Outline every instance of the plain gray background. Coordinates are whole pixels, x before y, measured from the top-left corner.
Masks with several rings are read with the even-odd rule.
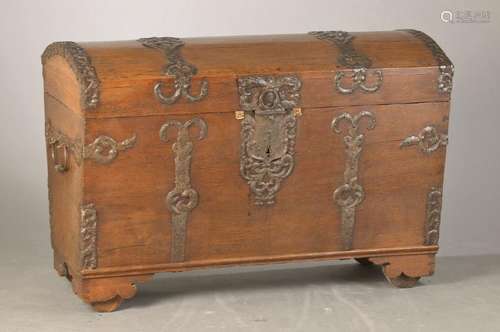
[[[12,273],[0,274],[0,278],[26,276],[38,281],[38,275],[28,272],[31,264],[38,264],[38,273],[56,280],[51,268],[51,255],[49,236],[43,108],[43,94],[40,55],[49,43],[62,40],[89,41],[132,39],[151,36],[176,36],[180,37],[249,34],[301,33],[313,30],[336,30],[361,31],[412,28],[422,30],[434,38],[453,61],[455,68],[448,150],[445,175],[444,202],[441,231],[440,256],[500,254],[500,175],[500,155],[498,129],[500,122],[499,94],[500,58],[500,22],[498,1],[326,1],[271,0],[167,1],[54,1],[2,0],[0,15],[1,38],[0,47],[0,117],[2,125],[0,132],[0,251],[4,267],[16,266]],[[490,23],[443,23],[440,18],[442,10],[457,11],[490,11]],[[4,286],[0,291],[0,297],[13,290]],[[498,256],[491,256],[493,265],[498,264]],[[72,297],[67,289],[61,297]],[[25,284],[13,283],[23,289]]]

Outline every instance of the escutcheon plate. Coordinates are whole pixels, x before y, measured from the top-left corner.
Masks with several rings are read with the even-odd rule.
[[[295,143],[297,130],[297,123],[296,116],[301,113],[294,110],[300,99],[301,80],[296,76],[253,76],[238,78],[238,88],[240,96],[240,104],[243,117],[241,124],[240,173],[249,185],[256,205],[274,205],[276,195],[280,188],[282,181],[292,173],[294,166]]]

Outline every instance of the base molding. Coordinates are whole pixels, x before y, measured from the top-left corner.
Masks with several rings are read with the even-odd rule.
[[[354,250],[341,252],[298,255],[276,256],[255,258],[216,260],[218,261],[193,261],[182,263],[127,267],[105,268],[93,270],[85,270],[75,274],[58,255],[54,254],[54,266],[59,275],[64,276],[72,283],[73,291],[85,302],[91,305],[97,312],[110,312],[116,310],[124,300],[134,297],[137,292],[136,284],[150,280],[156,272],[165,272],[182,271],[205,267],[217,267],[239,265],[282,263],[296,261],[354,259],[364,265],[380,265],[387,280],[396,287],[401,288],[413,287],[421,277],[432,275],[434,271],[435,257],[438,246],[423,246],[422,247],[368,250]]]
[[[139,265],[103,268],[80,271],[83,278],[96,278],[112,276],[137,275],[148,273],[173,272],[179,272],[203,268],[208,268],[225,267],[246,265],[273,264],[307,261],[312,261],[348,259],[399,256],[429,254],[434,254],[438,252],[439,246],[420,246],[395,248],[365,249],[342,251],[311,253],[283,255],[263,256],[220,259],[211,259],[195,261],[189,261],[178,263],[152,264],[148,265]]]

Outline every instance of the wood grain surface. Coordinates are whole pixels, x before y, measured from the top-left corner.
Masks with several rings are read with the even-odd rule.
[[[161,105],[153,94],[153,86],[160,81],[172,85],[172,78],[161,74],[167,61],[162,51],[144,47],[136,41],[81,44],[90,57],[100,82],[100,100],[95,110],[80,109],[80,88],[72,70],[61,56],[54,56],[44,64],[45,111],[46,122],[86,146],[103,134],[119,142],[136,135],[136,145],[119,153],[111,163],[103,164],[87,158],[79,166],[71,155],[68,172],[55,171],[49,146],[47,151],[52,235],[56,270],[72,280],[74,291],[99,311],[115,310],[123,299],[135,295],[134,282],[147,280],[154,272],[179,271],[202,267],[315,259],[359,258],[361,262],[381,264],[388,279],[397,287],[410,287],[422,276],[432,274],[437,246],[424,246],[427,196],[432,187],[442,187],[445,158],[444,146],[430,154],[423,153],[418,146],[400,147],[402,140],[411,135],[416,135],[426,126],[433,125],[443,134],[448,133],[449,95],[437,91],[438,70],[435,59],[423,43],[404,31],[379,33],[355,33],[354,47],[372,60],[371,70],[382,69],[384,77],[381,89],[375,93],[356,92],[347,96],[337,93],[334,84],[335,71],[348,69],[336,66],[339,49],[310,35],[292,35],[202,38],[189,38],[181,51],[184,58],[199,69],[191,84],[195,95],[202,79],[209,81],[209,95],[199,102],[189,103],[183,98],[173,105]],[[300,106],[303,114],[298,118],[294,171],[282,183],[273,206],[255,206],[248,184],[240,175],[241,122],[233,114],[240,108],[236,79],[246,75],[277,75],[296,74],[302,82]],[[175,133],[167,143],[160,139],[159,130],[169,120],[187,121],[196,117],[203,119],[209,127],[205,140],[196,140],[196,128],[190,128],[193,145],[191,165],[191,185],[199,193],[199,204],[188,215],[185,262],[171,262],[172,216],[165,201],[167,193],[174,188],[175,173],[173,145]],[[353,116],[364,111],[372,112],[376,120],[375,129],[367,130],[363,122],[359,130],[364,136],[357,180],[364,187],[365,199],[357,208],[352,251],[342,249],[340,210],[333,198],[334,189],[343,184],[346,164],[345,126],[340,134],[332,131],[331,124],[334,118],[346,112]],[[83,269],[80,263],[80,205],[93,203],[97,212],[97,269]]]

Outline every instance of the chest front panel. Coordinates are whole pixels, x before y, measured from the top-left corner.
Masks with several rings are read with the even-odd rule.
[[[292,170],[281,181],[272,204],[256,204],[255,193],[242,173],[242,122],[229,113],[171,116],[166,115],[89,120],[86,126],[86,141],[91,142],[104,133],[119,142],[136,136],[135,146],[119,153],[110,164],[86,163],[84,183],[84,201],[93,202],[99,214],[97,252],[100,267],[122,266],[124,260],[133,265],[166,263],[178,260],[172,252],[179,250],[173,245],[176,232],[174,219],[184,214],[185,227],[182,231],[183,260],[196,261],[339,251],[347,249],[370,249],[424,245],[427,196],[433,187],[441,187],[445,148],[440,147],[426,154],[418,142],[407,146],[400,146],[410,136],[417,136],[426,127],[434,125],[439,135],[447,132],[448,103],[433,103],[304,109],[301,116],[297,116]],[[174,211],[168,194],[188,189],[196,191],[196,204],[185,211]],[[346,186],[359,186],[364,195],[358,204],[342,203],[350,193],[339,193]],[[355,117],[364,113],[354,131],[351,121],[345,114]],[[341,225],[350,220],[354,223],[351,230],[343,230]],[[174,123],[167,133],[160,133],[167,123]],[[181,198],[187,206],[191,198],[188,194]],[[339,131],[331,129],[336,118]],[[352,144],[362,136],[362,143]],[[182,145],[189,145],[188,151],[183,150]],[[375,125],[370,127],[373,118]]]

